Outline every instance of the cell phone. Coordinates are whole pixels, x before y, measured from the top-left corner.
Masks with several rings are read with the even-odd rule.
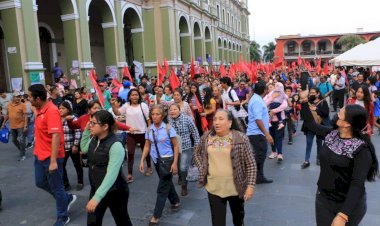
[[[309,76],[309,72],[305,71],[301,72],[300,82],[302,91],[303,90],[306,90],[307,88],[308,83],[310,75]]]

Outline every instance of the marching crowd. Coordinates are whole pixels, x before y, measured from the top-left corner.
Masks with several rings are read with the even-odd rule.
[[[9,129],[12,142],[20,152],[18,160],[24,162],[26,150],[34,147],[35,185],[49,193],[56,199],[57,217],[56,226],[65,225],[70,221],[68,212],[77,197],[69,191],[73,189],[67,175],[66,164],[71,157],[77,174],[76,191],[84,188],[84,167],[88,167],[91,190],[87,207],[87,225],[101,225],[105,210],[109,208],[117,225],[132,225],[128,212],[129,183],[134,183],[134,165],[136,149],[142,151],[138,171],[152,177],[155,168],[159,178],[155,207],[149,225],[158,225],[167,198],[174,212],[181,207],[180,197],[188,196],[188,180],[196,174],[199,185],[207,191],[210,205],[212,226],[226,226],[226,203],[230,205],[234,226],[244,225],[244,203],[253,197],[255,185],[274,182],[264,174],[264,164],[266,159],[286,160],[283,146],[286,130],[288,145],[292,145],[299,125],[302,121],[301,131],[306,136],[305,159],[300,166],[303,170],[311,165],[310,155],[315,137],[317,145],[317,156],[316,163],[321,169],[316,197],[316,221],[318,226],[358,225],[366,213],[365,180],[374,181],[378,173],[378,163],[371,137],[380,132],[380,72],[370,72],[362,68],[337,68],[327,74],[299,69],[291,71],[279,68],[270,73],[261,70],[254,79],[245,73],[236,72],[231,76],[204,72],[193,75],[182,70],[176,75],[179,83],[174,85],[167,77],[160,78],[143,76],[133,81],[128,77],[123,77],[121,82],[107,76],[95,83],[98,93],[85,87],[69,91],[68,82],[58,76],[54,85],[33,84],[24,94],[16,90],[10,95],[0,89],[0,130]],[[173,179],[173,175],[177,175],[181,191],[178,196]],[[302,73],[307,73],[307,88],[302,88]]]

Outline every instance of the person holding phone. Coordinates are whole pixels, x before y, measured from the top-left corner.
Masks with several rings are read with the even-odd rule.
[[[336,112],[337,110],[338,105],[339,105],[339,109],[342,109],[344,106],[344,98],[346,86],[345,82],[346,82],[344,77],[340,74],[342,73],[338,73],[337,76],[337,78],[333,86],[334,87],[333,100],[333,112]]]

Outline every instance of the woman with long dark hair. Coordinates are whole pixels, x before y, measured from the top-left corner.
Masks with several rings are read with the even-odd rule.
[[[216,110],[216,102],[213,97],[211,88],[210,87],[206,87],[202,90],[203,98],[203,112],[199,114],[201,115],[199,116],[205,117],[208,123],[208,129],[211,129],[213,126],[213,118],[215,114]]]
[[[200,105],[201,106],[203,106],[203,101],[198,87],[194,82],[190,87],[190,91],[191,91],[188,96],[187,101],[189,104],[193,112],[193,114],[198,131],[201,137],[203,135],[203,131],[202,126],[200,113],[204,110],[202,109],[198,109],[197,101]]]
[[[366,85],[362,85],[356,90],[355,95],[355,97],[352,97],[347,100],[347,104],[357,104],[363,107],[367,110],[368,115],[368,119],[367,123],[368,123],[367,129],[367,133],[372,136],[372,131],[374,124],[374,103],[373,103],[371,94],[367,86]]]
[[[73,109],[73,113],[78,117],[79,117],[87,113],[88,107],[88,101],[85,99],[83,97],[80,89],[76,89],[74,93]]]
[[[139,144],[143,148],[145,144],[145,134],[147,129],[150,125],[149,112],[149,108],[147,104],[143,102],[141,95],[137,89],[131,89],[127,97],[128,102],[119,108],[116,105],[112,104],[112,108],[115,115],[121,115],[125,116],[126,124],[130,125],[135,128],[136,128],[136,132],[129,132],[127,138],[128,160],[128,174],[127,179],[128,183],[134,182],[133,173],[133,168],[134,160],[136,145]],[[148,168],[145,174],[147,176],[151,176],[153,172],[149,155],[146,160]]]
[[[83,134],[81,142],[81,152],[88,154],[90,186],[91,184],[90,199],[86,207],[88,213],[87,220],[87,225],[102,225],[103,216],[109,207],[117,226],[132,226],[128,211],[128,205],[129,191],[127,183],[123,174],[122,165],[125,155],[125,151],[123,146],[114,133],[116,126],[115,120],[112,114],[104,109],[93,114],[90,119]]]
[[[357,226],[363,218],[366,212],[366,202],[365,181],[374,181],[379,172],[379,166],[374,146],[366,132],[368,116],[365,108],[357,104],[348,105],[340,110],[336,117],[332,120],[333,128],[317,124],[314,119],[308,104],[308,91],[301,91],[300,96],[302,104],[301,114],[306,127],[318,135],[324,137],[324,143],[320,153],[320,173],[318,183],[318,190],[316,196],[316,216],[317,226],[338,225]]]

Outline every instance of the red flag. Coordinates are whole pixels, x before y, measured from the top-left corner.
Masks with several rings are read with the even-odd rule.
[[[284,61],[284,59],[282,55],[277,61],[275,64],[275,66],[276,68],[282,66],[282,65]]]
[[[129,71],[128,67],[125,65],[123,69],[123,77],[127,77],[131,83],[132,82],[133,82],[132,78]]]
[[[194,65],[194,60],[193,57],[191,61],[190,72],[190,78],[193,79],[194,79],[194,77],[196,73],[195,64]]]
[[[300,55],[299,55],[297,60],[299,61],[297,61],[299,68],[302,64],[302,61]]]
[[[234,81],[235,75],[236,73],[235,64],[231,64],[229,71],[229,76],[231,79],[231,81]]]
[[[116,77],[114,77],[112,81],[112,84],[116,87],[122,87],[122,86],[121,82],[116,79]]]
[[[207,131],[208,129],[208,123],[206,118],[202,116],[201,117],[201,123],[203,131]],[[202,106],[199,101],[197,97],[195,96],[196,103],[198,110],[198,112],[202,112],[203,110]]]
[[[206,73],[203,67],[200,67],[199,70],[199,74],[206,74]]]
[[[102,107],[104,107],[105,100],[102,92],[96,80],[97,80],[97,77],[94,69],[91,70],[90,79],[98,96],[98,99]]]
[[[221,75],[221,77],[225,77],[227,74],[226,70],[223,64],[221,64],[220,67],[219,71]]]
[[[157,86],[161,86],[165,76],[164,72],[164,68],[163,70],[162,67],[159,63],[158,61],[157,64],[157,71],[158,77],[157,82]]]
[[[164,69],[163,73],[164,71],[164,75],[165,77],[168,71],[169,71],[169,67],[168,63],[166,59],[164,59]]]
[[[328,74],[328,64],[326,61],[324,64],[323,72],[326,77]]]
[[[171,71],[171,73],[169,77],[169,80],[170,84],[173,89],[173,90],[179,87],[180,86],[180,82],[175,72],[175,68],[173,67]]]

